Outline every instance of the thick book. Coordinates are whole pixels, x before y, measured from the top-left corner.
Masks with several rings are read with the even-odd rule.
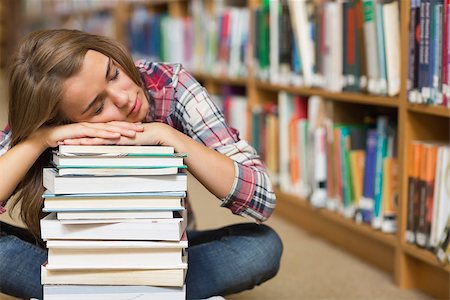
[[[157,299],[176,300],[182,300],[186,299],[186,286],[180,287],[169,287],[147,286],[143,285],[137,286],[127,286],[121,285],[117,286],[103,285],[104,286],[95,285],[44,285],[43,290],[44,299],[49,300],[81,300],[102,300],[106,299],[111,300],[136,299],[145,300]]]
[[[56,218],[56,213],[52,213],[40,220],[41,230],[41,236],[43,240],[58,239],[106,240],[156,240],[179,241],[186,227],[186,223],[185,212],[182,218],[162,219],[150,219],[96,220],[67,220],[61,221]]]
[[[42,196],[44,199],[44,206],[43,210],[46,212],[59,211],[78,211],[89,210],[93,211],[114,210],[177,210],[182,210],[184,205],[183,200],[187,193],[183,192],[159,192],[137,193],[120,193],[66,194],[59,195],[51,193],[47,190]]]
[[[143,269],[138,270],[134,269],[130,270],[82,270],[50,270],[43,266],[41,268],[41,284],[46,285],[108,285],[112,286],[123,285],[140,285],[163,286],[183,286],[186,272],[186,269]]]
[[[55,194],[69,194],[74,193],[78,194],[93,193],[116,193],[139,192],[154,192],[177,191],[187,191],[187,174],[184,173],[172,175],[159,175],[137,176],[59,176],[54,168],[43,168],[43,184],[46,189]]]
[[[184,154],[140,154],[136,153],[120,154],[96,154],[82,155],[62,154],[55,152],[53,154],[52,163],[59,168],[66,167],[78,168],[82,167],[103,168],[122,168],[126,167],[130,168],[133,167],[137,168],[160,167],[183,167],[183,162]]]
[[[62,154],[80,154],[84,155],[89,154],[105,154],[107,153],[114,154],[112,153],[121,154],[174,154],[174,147],[168,146],[133,146],[111,145],[58,145],[58,152]]]
[[[183,234],[181,240],[172,242],[160,241],[131,241],[75,240],[48,240],[46,244],[48,251],[48,261],[46,267],[49,270],[80,269],[89,270],[100,269],[169,269],[186,268],[185,251],[188,245],[186,234]]]

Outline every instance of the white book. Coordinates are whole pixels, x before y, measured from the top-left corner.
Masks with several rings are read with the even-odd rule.
[[[112,210],[104,211],[97,211],[85,210],[83,211],[57,211],[57,220],[86,220],[101,219],[99,220],[107,219],[105,220],[114,219],[154,219],[173,218],[174,216],[174,211],[152,210],[133,210],[111,211]]]
[[[49,270],[78,269],[160,269],[174,269],[186,267],[185,250],[188,245],[186,234],[183,234],[182,240],[173,242],[161,241],[127,241],[75,240],[47,240],[48,256],[48,261],[46,267]]]
[[[280,42],[279,38],[280,30],[279,22],[280,16],[280,0],[271,0],[269,8],[270,24],[269,28],[270,34],[269,33],[270,39],[269,43],[270,51],[270,56],[269,60],[270,66],[270,82],[274,84],[278,84],[280,79],[279,68],[280,63],[279,58]]]
[[[63,155],[59,153],[53,153],[52,162],[58,167],[68,167],[77,168],[81,167],[112,168],[129,168],[133,167],[137,168],[162,167],[183,167],[183,157],[186,155],[180,154],[160,154],[156,155],[148,154],[104,154],[82,155],[77,155],[67,154]]]
[[[79,299],[88,300],[121,300],[128,299],[151,300],[155,299],[178,300],[182,300],[186,299],[186,286],[180,287],[169,287],[147,286],[143,285],[139,286],[114,286],[106,285],[102,286],[72,285],[44,285],[43,290],[44,299],[49,300],[81,300]]]
[[[108,176],[127,175],[131,176],[138,175],[166,175],[177,174],[179,169],[185,169],[187,166],[180,166],[176,167],[161,167],[155,168],[151,167],[147,168],[124,168],[126,167],[118,168],[103,168],[83,167],[73,168],[61,167],[56,170],[59,176],[74,175],[81,175],[104,176]]]
[[[102,154],[106,153],[127,154],[133,153],[138,154],[174,154],[174,147],[170,146],[133,146],[111,145],[58,145],[58,152],[62,154]]]
[[[183,286],[186,272],[186,269],[144,269],[138,270],[134,269],[130,270],[82,270],[50,270],[43,266],[41,268],[41,284],[46,285],[108,285],[112,286],[123,285],[142,285],[165,286]]]
[[[187,191],[187,174],[165,175],[131,176],[58,176],[56,170],[52,168],[43,168],[43,186],[52,193],[57,194],[110,193],[145,192],[183,191]]]
[[[400,91],[400,28],[399,5],[398,1],[395,1],[383,4],[383,14],[385,46],[387,78],[387,91],[389,96],[396,96]]]
[[[290,15],[294,34],[296,39],[300,54],[300,58],[302,65],[303,78],[303,82],[305,86],[312,86],[314,74],[313,69],[315,63],[314,50],[314,42],[311,40],[310,27],[308,20],[308,3],[305,1],[292,0],[288,0],[288,3],[290,11]]]
[[[336,92],[342,91],[344,83],[343,76],[343,31],[342,8],[343,4],[340,0],[339,2],[326,2],[324,5],[324,21],[325,25],[324,32],[325,37],[324,42],[325,53],[323,57],[324,79],[324,83],[323,87],[328,90]]]
[[[41,236],[43,240],[58,239],[106,240],[166,240],[179,241],[186,227],[186,213],[183,212],[183,218],[161,219],[132,219],[94,220],[65,220],[61,221],[56,218],[56,213],[52,213],[40,220],[41,230]]]
[[[435,247],[439,244],[439,240],[443,235],[447,221],[450,215],[450,147],[446,146],[439,146],[436,163],[436,175],[434,189],[434,193],[433,210],[430,234],[430,246]]]
[[[140,193],[125,193],[81,194],[59,195],[53,194],[46,191],[42,196],[44,199],[44,206],[43,211],[47,212],[60,211],[78,211],[89,210],[93,211],[118,210],[124,210],[182,210],[184,205],[183,198],[186,196],[186,192]]]

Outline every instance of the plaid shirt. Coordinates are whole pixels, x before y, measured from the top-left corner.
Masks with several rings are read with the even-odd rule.
[[[141,74],[144,85],[150,97],[150,109],[146,122],[163,122],[184,133],[200,143],[229,157],[234,161],[235,171],[235,178],[232,189],[226,198],[221,199],[223,207],[227,207],[235,214],[249,217],[257,221],[264,221],[270,216],[275,204],[275,196],[266,170],[255,150],[245,141],[239,139],[239,133],[233,128],[229,127],[224,118],[223,114],[212,101],[205,89],[179,64],[163,64],[145,61],[138,61],[136,65]],[[0,137],[0,156],[8,150],[11,134],[7,127]],[[186,201],[186,206],[190,216],[189,219],[190,227],[194,226],[194,219],[187,196]]]

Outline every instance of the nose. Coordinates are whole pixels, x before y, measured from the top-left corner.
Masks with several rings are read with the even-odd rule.
[[[108,96],[111,100],[118,108],[122,108],[126,106],[129,100],[126,91],[121,90],[111,87],[107,89],[107,92]]]

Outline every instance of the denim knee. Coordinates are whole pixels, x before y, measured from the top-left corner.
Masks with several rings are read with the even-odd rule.
[[[283,250],[283,245],[281,240],[278,234],[270,227],[266,225],[262,224],[263,225],[257,225],[257,233],[258,239],[256,239],[256,243],[255,247],[257,248],[264,249],[257,255],[263,255],[260,257],[260,261],[265,262],[258,265],[258,270],[255,271],[262,275],[260,282],[257,282],[258,285],[274,277],[278,272],[280,267],[280,263]]]

